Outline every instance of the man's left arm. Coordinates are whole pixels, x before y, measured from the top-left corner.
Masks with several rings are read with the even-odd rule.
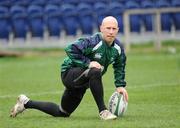
[[[121,50],[121,54],[116,58],[114,64],[113,63],[114,73],[115,81],[116,91],[123,94],[123,96],[124,94],[126,99],[128,102],[128,94],[125,88],[126,87],[125,74],[126,58],[126,54],[125,56],[124,50]]]

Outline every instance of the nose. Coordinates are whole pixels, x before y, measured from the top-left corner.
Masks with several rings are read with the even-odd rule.
[[[111,28],[109,32],[111,33],[109,34],[113,34],[114,32],[115,31]]]

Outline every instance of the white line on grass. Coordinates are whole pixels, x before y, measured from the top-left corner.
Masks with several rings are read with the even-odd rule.
[[[165,85],[166,86],[180,85],[180,83],[179,82],[175,82],[173,83],[167,83],[169,84],[163,83],[157,83],[149,84],[143,85],[145,84],[141,85],[128,86],[128,89],[144,88],[156,87]],[[43,92],[31,93],[27,93],[28,96],[36,96],[51,95],[61,94],[64,92],[62,91],[45,91]],[[16,95],[16,94],[11,95],[9,94],[5,95],[0,95],[0,99],[11,98],[17,97],[19,94]]]

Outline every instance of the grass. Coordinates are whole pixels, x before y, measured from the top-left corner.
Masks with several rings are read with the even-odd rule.
[[[126,74],[127,88],[129,95],[129,104],[127,114],[123,117],[113,121],[103,121],[99,119],[97,108],[91,94],[90,90],[87,91],[83,100],[80,105],[70,118],[56,118],[35,110],[28,110],[14,118],[9,118],[9,112],[16,100],[17,95],[24,93],[32,99],[36,100],[51,101],[59,104],[59,98],[62,94],[64,88],[60,79],[60,64],[62,63],[64,56],[64,52],[60,52],[53,55],[48,52],[45,54],[36,54],[23,56],[14,58],[15,57],[8,57],[0,58],[0,126],[3,128],[66,128],[74,127],[73,128],[116,128],[170,128],[168,127],[176,128],[180,128],[180,108],[179,110],[180,102],[180,58],[179,45],[176,45],[177,51],[174,55],[167,52],[146,52],[142,49],[138,47],[138,53],[136,49],[127,55],[128,59],[127,61]],[[113,83],[113,68],[110,66],[108,71],[103,78],[105,94],[105,102],[108,103],[108,99],[115,89]]]

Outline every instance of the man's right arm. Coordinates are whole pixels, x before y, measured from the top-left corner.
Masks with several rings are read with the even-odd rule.
[[[65,48],[66,53],[68,56],[72,61],[75,66],[84,68],[88,68],[90,61],[90,60],[87,56],[88,53],[89,55],[90,50],[88,51],[89,45],[90,42],[84,39],[80,39],[76,41],[72,44]]]

